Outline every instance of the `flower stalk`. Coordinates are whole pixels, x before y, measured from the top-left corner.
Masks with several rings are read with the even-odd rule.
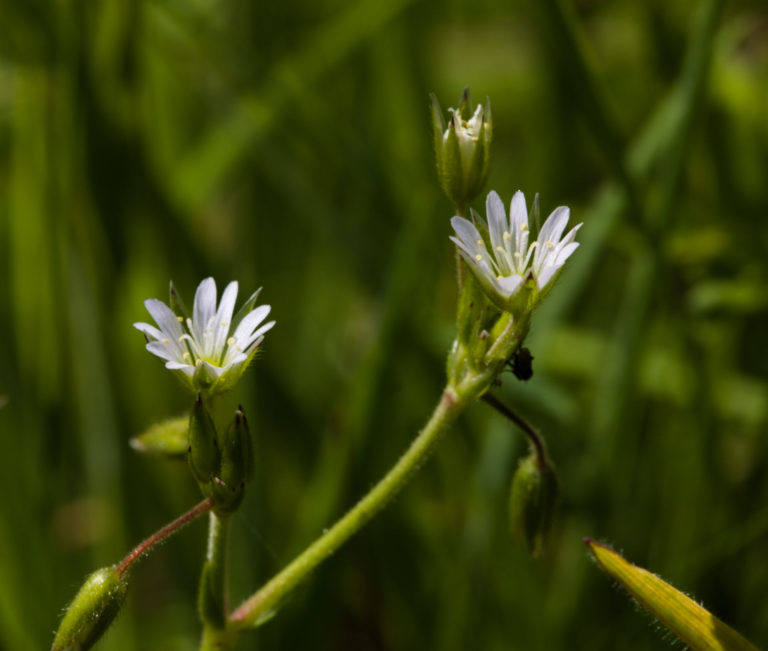
[[[136,562],[148,554],[155,547],[166,540],[171,536],[179,531],[188,524],[200,516],[210,511],[214,505],[214,501],[209,498],[200,502],[194,507],[158,531],[135,547],[120,563],[116,569],[117,573],[122,577],[133,565]]]
[[[470,402],[467,398],[461,397],[453,387],[449,386],[444,390],[440,400],[428,422],[400,459],[376,486],[336,523],[285,568],[237,608],[230,618],[230,625],[237,630],[255,626],[269,618],[296,586],[306,579],[317,566],[331,555],[345,542],[366,524],[399,493],[430,455],[445,433]]]

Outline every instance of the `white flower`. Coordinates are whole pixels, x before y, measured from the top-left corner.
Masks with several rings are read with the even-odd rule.
[[[217,289],[212,277],[201,282],[196,291],[192,317],[177,316],[169,306],[157,299],[147,299],[144,306],[160,328],[141,322],[133,324],[147,337],[147,350],[166,361],[165,367],[176,373],[196,391],[201,391],[209,395],[232,386],[241,375],[255,354],[267,331],[274,326],[275,320],[262,324],[270,311],[270,305],[253,307],[260,290],[252,294],[234,320],[233,313],[239,285],[235,280],[225,288],[217,309]]]
[[[488,234],[490,239],[490,251],[477,228],[470,220],[457,216],[452,217],[451,224],[457,236],[449,238],[458,246],[459,252],[491,298],[501,307],[508,309],[515,295],[529,277],[535,279],[537,289],[540,294],[552,283],[557,272],[579,245],[575,240],[575,236],[582,223],[578,224],[562,237],[569,218],[569,208],[561,206],[553,211],[540,230],[537,240],[529,245],[529,233],[528,215],[524,195],[518,190],[511,202],[508,221],[503,204],[497,193],[493,191],[488,194],[486,205]]]
[[[450,126],[445,131],[443,137],[444,143],[448,141],[451,129],[455,130],[461,152],[462,158],[467,161],[471,160],[483,129],[485,117],[484,107],[479,103],[472,117],[468,120],[462,120],[460,109],[449,108],[448,110],[451,114]]]

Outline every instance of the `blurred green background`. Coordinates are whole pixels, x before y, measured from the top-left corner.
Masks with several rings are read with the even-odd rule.
[[[663,649],[670,642],[587,558],[582,536],[604,540],[690,594],[761,646],[768,643],[768,256],[768,6],[759,0],[677,2],[396,0],[251,2],[243,0],[119,0],[97,3],[44,0],[1,0],[0,5],[0,438],[0,648],[14,651],[48,648],[62,609],[90,570],[117,561],[137,542],[200,499],[186,465],[138,455],[127,441],[155,421],[184,412],[190,397],[144,346],[132,322],[145,319],[144,298],[165,298],[171,278],[190,302],[200,279],[238,280],[245,296],[260,285],[278,323],[239,390],[219,401],[222,421],[242,401],[257,435],[258,477],[234,526],[231,592],[236,603],[291,559],[373,484],[405,448],[439,396],[453,330],[455,283],[449,221],[453,209],[438,187],[432,157],[427,93],[434,90],[444,107],[455,105],[464,86],[492,101],[495,139],[490,184],[508,202],[514,191],[540,192],[544,214],[565,203],[582,227],[582,245],[537,316],[528,343],[535,357],[535,377],[525,385],[507,373],[499,393],[545,433],[565,494],[551,554],[536,562],[508,539],[505,504],[511,475],[526,447],[521,435],[483,404],[472,407],[402,496],[318,571],[269,624],[243,638],[241,649],[441,650]],[[193,649],[200,634],[193,603],[207,527],[199,521],[145,560],[136,572],[125,611],[98,648],[113,651]]]

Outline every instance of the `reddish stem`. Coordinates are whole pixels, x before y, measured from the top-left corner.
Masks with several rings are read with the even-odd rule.
[[[207,498],[185,513],[158,531],[135,547],[123,560],[116,568],[118,575],[122,576],[131,566],[135,562],[150,551],[153,547],[162,542],[198,517],[210,511],[214,505],[213,499]]]

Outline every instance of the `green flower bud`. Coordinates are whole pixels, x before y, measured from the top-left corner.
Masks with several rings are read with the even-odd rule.
[[[247,420],[240,405],[236,412],[233,420],[229,426],[219,438],[219,445],[221,452],[221,462],[219,474],[214,486],[213,495],[217,502],[217,511],[226,513],[236,510],[242,501],[245,483],[251,478],[254,470],[254,456],[253,445],[248,426]]]
[[[509,502],[509,518],[510,528],[513,539],[525,541],[532,556],[539,557],[545,550],[558,500],[558,481],[554,470],[548,462],[541,464],[535,453],[532,453],[520,462],[512,481]]]
[[[449,109],[450,117],[446,124],[438,101],[434,94],[430,95],[437,170],[442,187],[450,199],[460,207],[465,207],[478,195],[486,181],[490,160],[490,146],[492,138],[492,126],[490,102],[487,98],[485,106],[479,104],[472,115],[469,89],[465,89],[457,109]]]
[[[220,441],[220,446],[222,453],[222,460],[220,478],[229,486],[234,487],[250,479],[254,469],[254,451],[247,420],[240,405],[231,424],[225,431]]]
[[[114,566],[98,570],[89,576],[69,606],[56,634],[51,651],[84,651],[94,645],[110,625],[118,613],[124,601],[127,590],[127,583]]]
[[[214,476],[218,473],[220,465],[220,452],[218,447],[216,430],[213,422],[203,403],[202,397],[198,393],[189,421],[189,436],[188,459],[190,468],[195,478],[199,483],[204,494],[209,495],[208,489]]]

